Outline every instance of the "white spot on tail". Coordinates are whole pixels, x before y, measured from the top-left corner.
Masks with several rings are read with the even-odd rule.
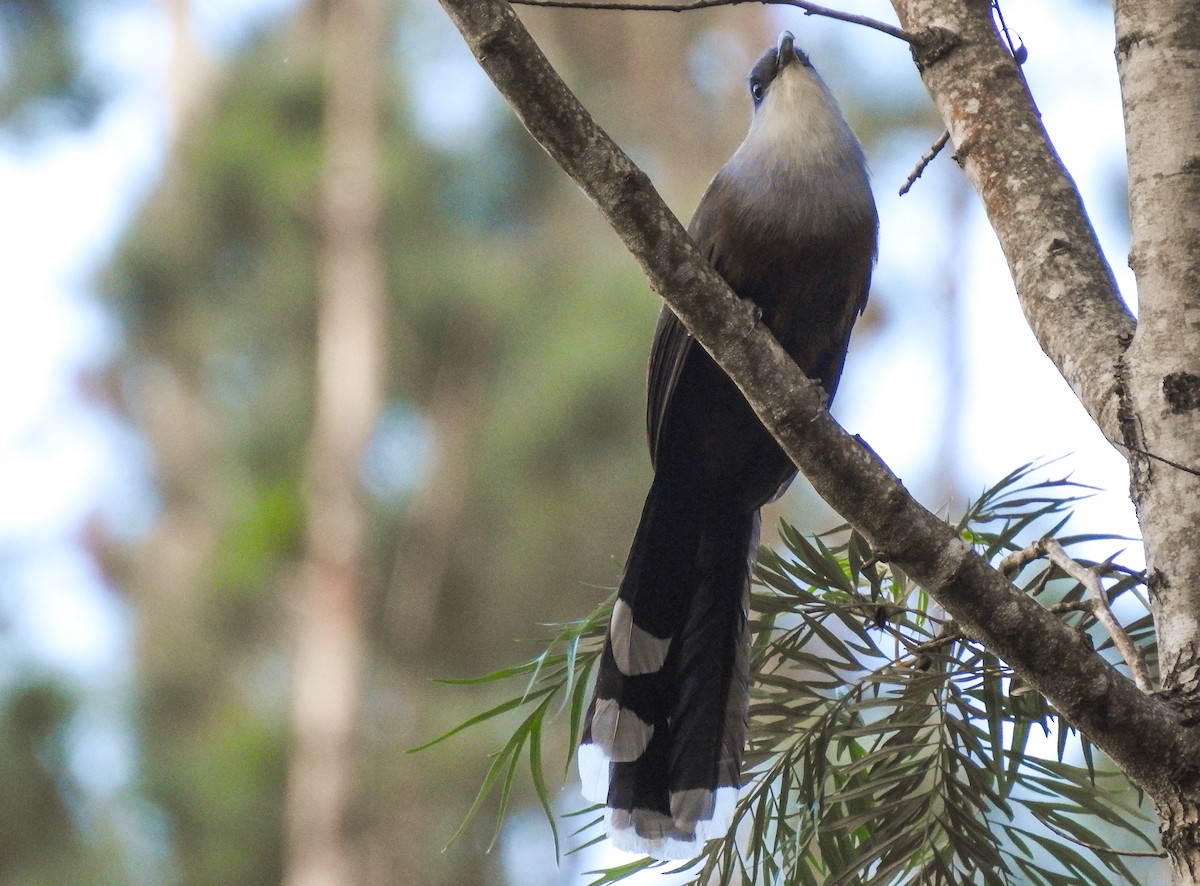
[[[591,725],[592,742],[606,753],[611,762],[632,762],[637,760],[645,750],[653,734],[654,726],[645,722],[630,710],[624,708],[614,699],[596,699]]]
[[[620,672],[627,677],[656,672],[662,668],[671,643],[670,638],[659,638],[634,623],[632,609],[624,600],[618,599],[614,605],[610,623],[609,635],[615,662]]]
[[[591,742],[580,744],[577,753],[577,762],[581,783],[581,792],[584,798],[593,803],[607,803],[611,774],[611,759],[600,746]]]
[[[730,786],[718,788],[714,791],[698,789],[672,793],[670,803],[677,827],[683,827],[690,822],[699,843],[725,836],[728,832],[732,823],[739,789]],[[690,818],[693,812],[707,813]]]
[[[670,794],[673,818],[652,810],[636,809],[632,811],[621,809],[606,809],[606,825],[611,843],[618,849],[663,860],[686,860],[696,857],[708,840],[724,837],[729,831],[736,805],[738,790],[732,787],[723,787],[716,790],[694,789]]]

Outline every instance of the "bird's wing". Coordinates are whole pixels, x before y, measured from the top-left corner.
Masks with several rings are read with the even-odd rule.
[[[689,354],[695,348],[700,347],[681,322],[665,304],[659,317],[650,354],[648,377],[647,420],[648,439],[652,465],[656,464],[658,443],[674,390]],[[731,197],[719,172],[702,197],[688,227],[688,233],[716,270],[723,275],[720,253],[720,233],[714,220],[720,217],[719,205]]]
[[[840,377],[851,328],[865,307],[875,255],[877,221],[873,206],[836,233],[799,235],[777,226],[759,226],[752,234],[745,221],[745,201],[723,168],[712,181],[698,206],[687,231],[711,264],[741,298],[754,303],[781,344],[809,377],[819,380],[832,398]],[[652,463],[656,462],[660,440],[680,377],[694,349],[699,347],[678,318],[665,305],[659,318],[650,355],[647,410],[647,425]]]
[[[656,468],[658,441],[673,392],[688,354],[695,345],[694,339],[681,322],[665,304],[660,313],[650,354],[648,377],[647,416],[647,427],[651,462]]]

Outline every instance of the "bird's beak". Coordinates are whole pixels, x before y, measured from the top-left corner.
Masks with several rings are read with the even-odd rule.
[[[777,70],[781,70],[789,64],[799,59],[794,48],[794,37],[792,33],[785,30],[779,36],[777,46]]]

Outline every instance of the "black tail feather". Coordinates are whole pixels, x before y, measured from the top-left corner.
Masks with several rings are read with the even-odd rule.
[[[748,657],[750,638],[747,616],[752,558],[758,542],[759,514],[716,511],[709,513],[699,552],[702,578],[676,644],[679,649],[676,698],[672,721],[677,735],[672,747],[671,774],[672,791],[740,786],[740,764],[745,735],[745,719],[748,706]]]
[[[692,857],[703,840],[727,830],[739,781],[748,697],[748,600],[751,559],[758,540],[758,511],[745,512],[729,502],[700,499],[657,477],[648,496],[618,595],[579,749],[585,796],[608,807],[610,832],[617,846],[662,857]]]

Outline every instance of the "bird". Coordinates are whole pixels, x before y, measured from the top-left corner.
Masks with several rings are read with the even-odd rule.
[[[761,507],[784,492],[798,471],[757,417],[741,393],[667,306],[655,328],[648,370],[647,427],[653,477],[617,591],[576,756],[585,799],[604,806],[607,834],[616,848],[667,860],[697,857],[706,841],[729,832],[740,785],[749,703],[749,588],[758,546]],[[877,252],[878,220],[864,153],[831,92],[788,31],[756,61],[747,81],[753,110],[748,135],[708,185],[687,228],[692,239],[738,297],[748,301],[792,359],[833,400],[843,368],[853,325],[865,306]]]

